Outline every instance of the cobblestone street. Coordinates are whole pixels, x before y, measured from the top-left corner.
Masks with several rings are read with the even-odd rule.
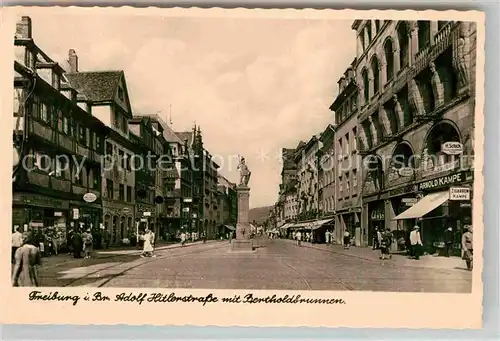
[[[166,246],[157,250],[155,258],[141,258],[136,250],[101,252],[92,260],[70,260],[60,263],[46,264],[42,270],[43,286],[65,286],[170,288],[251,289],[284,290],[354,290],[408,292],[442,292],[463,293],[471,291],[471,273],[465,270],[460,259],[435,260],[424,257],[419,261],[409,260],[402,256],[394,256],[392,260],[382,261],[378,259],[378,252],[370,249],[354,248],[346,251],[336,246],[316,245],[306,244],[299,248],[290,240],[271,240],[263,239],[256,242],[258,246],[256,253],[231,253],[229,241],[223,241],[189,244],[184,247],[177,245]]]

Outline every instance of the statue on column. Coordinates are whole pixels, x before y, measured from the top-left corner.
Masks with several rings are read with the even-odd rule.
[[[443,104],[444,104],[444,87],[439,74],[433,61],[429,64],[429,68],[432,74],[431,79],[432,90],[434,95],[434,100],[435,106],[436,108]]]
[[[243,157],[241,157],[239,163],[237,167],[240,171],[240,181],[239,185],[242,186],[248,187],[248,183],[250,179],[251,173],[251,172],[246,164],[245,158]]]

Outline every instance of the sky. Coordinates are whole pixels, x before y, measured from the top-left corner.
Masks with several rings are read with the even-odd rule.
[[[244,156],[252,173],[250,181],[250,207],[273,205],[277,200],[282,162],[280,156],[282,148],[294,148],[300,140],[307,141],[312,135],[321,133],[329,123],[333,123],[333,113],[328,109],[338,92],[337,82],[356,55],[355,33],[351,28],[352,21],[324,19],[232,18],[136,16],[115,16],[107,14],[43,14],[26,12],[32,19],[34,42],[53,59],[65,67],[69,48],[75,49],[79,59],[79,71],[124,70],[130,99],[134,113],[153,114],[158,112],[168,122],[171,114],[174,131],[190,131],[195,123],[201,127],[205,147],[221,166],[220,173],[233,182],[238,182],[237,155]]]

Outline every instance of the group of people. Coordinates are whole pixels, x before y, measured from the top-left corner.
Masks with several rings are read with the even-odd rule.
[[[89,259],[92,257],[94,245],[94,239],[92,234],[92,230],[88,229],[81,233],[77,230],[70,229],[67,235],[68,254],[73,256],[75,258],[82,258]]]
[[[297,230],[293,235],[293,237],[296,241],[296,245],[299,246],[301,246],[302,239],[303,240],[307,242],[311,242],[312,244],[313,238],[312,233],[310,232],[302,232],[299,230]]]
[[[155,249],[155,233],[147,227],[144,232],[144,233],[140,234],[139,237],[140,241],[142,241],[143,251],[142,249],[141,257],[157,257],[154,253]]]
[[[373,249],[379,249],[381,253],[379,258],[383,260],[387,258],[392,258],[391,248],[393,240],[393,235],[390,229],[383,229],[375,228],[375,235],[373,241]]]

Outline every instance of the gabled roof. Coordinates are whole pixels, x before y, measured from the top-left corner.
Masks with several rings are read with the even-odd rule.
[[[116,92],[124,73],[121,71],[106,71],[86,72],[66,73],[65,75],[72,87],[76,89],[79,92],[85,95],[90,102],[97,102],[110,101],[114,100]]]

